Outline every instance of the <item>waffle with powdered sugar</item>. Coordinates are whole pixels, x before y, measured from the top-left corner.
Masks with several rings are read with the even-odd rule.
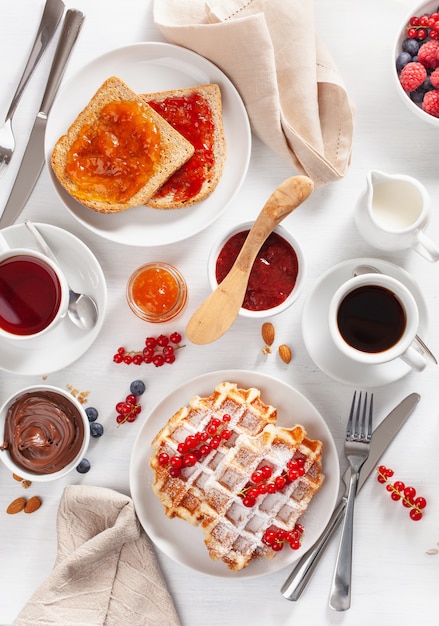
[[[179,517],[195,525],[201,524],[205,542],[211,558],[224,561],[230,569],[237,570],[247,566],[253,559],[261,556],[272,557],[275,553],[261,541],[264,533],[269,526],[291,531],[324,480],[321,461],[322,442],[309,440],[302,425],[287,429],[276,426],[277,412],[275,408],[262,402],[258,388],[240,389],[235,383],[223,382],[216,386],[214,393],[208,397],[194,396],[188,405],[175,413],[154,439],[152,444],[154,451],[149,462],[155,474],[153,490],[162,503],[168,517]],[[299,459],[305,469],[297,480],[289,481],[282,490],[259,496],[253,507],[243,505],[243,495],[248,490],[253,472],[263,466],[271,468],[271,483],[278,476],[284,475],[288,460]],[[209,432],[214,421],[221,426],[212,430],[217,439],[217,444],[205,454],[198,453],[203,443],[199,434]],[[172,473],[171,465],[163,462],[162,458],[181,459],[192,454],[198,457],[188,466]],[[182,450],[181,446],[192,439],[190,450]],[[212,440],[212,434],[208,434],[208,442]]]

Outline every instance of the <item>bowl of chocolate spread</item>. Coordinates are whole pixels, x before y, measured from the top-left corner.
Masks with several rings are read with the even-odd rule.
[[[11,471],[21,477],[36,481],[50,481],[65,475],[77,466],[89,446],[90,434],[88,419],[85,411],[77,399],[64,390],[50,386],[32,386],[19,391],[7,400],[0,409],[0,458]]]

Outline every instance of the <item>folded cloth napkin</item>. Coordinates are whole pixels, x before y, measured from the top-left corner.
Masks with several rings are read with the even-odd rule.
[[[131,498],[109,489],[85,486],[68,486],[64,491],[59,508],[57,521],[58,541],[58,552],[53,570],[13,622],[14,626],[54,626],[93,626],[97,625],[114,626],[179,626],[179,621],[173,603],[162,577],[151,542],[138,523]]]
[[[346,173],[350,163],[353,134],[353,110],[341,78],[331,57],[315,33],[313,0],[206,0],[154,0],[154,22],[168,41],[189,48],[210,60],[224,72],[239,91],[247,110],[253,132],[275,152],[300,172],[308,175],[317,186],[342,178]]]

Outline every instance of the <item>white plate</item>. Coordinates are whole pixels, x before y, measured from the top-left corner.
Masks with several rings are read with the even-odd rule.
[[[107,53],[93,61],[71,78],[57,96],[48,119],[45,140],[45,151],[48,164],[55,143],[65,132],[102,83],[111,76],[117,75],[139,94],[186,87],[206,83],[217,83],[221,89],[223,106],[223,122],[227,148],[227,156],[222,177],[213,193],[205,200],[190,207],[173,210],[159,210],[141,206],[117,214],[105,215],[87,208],[74,200],[60,185],[49,166],[50,177],[60,198],[73,215],[85,226],[97,234],[116,242],[136,246],[158,246],[183,240],[203,230],[221,215],[238,191],[247,173],[251,149],[251,132],[246,110],[236,89],[227,77],[214,65],[203,57],[186,49],[166,43],[150,42],[127,46]]]
[[[130,466],[130,487],[137,514],[144,529],[159,549],[176,561],[202,573],[223,577],[247,578],[271,573],[295,562],[313,545],[325,527],[334,508],[339,491],[340,473],[336,448],[328,426],[316,408],[300,393],[285,383],[263,374],[240,370],[227,370],[209,373],[193,379],[179,387],[159,403],[151,412],[139,433],[134,446]],[[211,560],[205,547],[201,530],[178,518],[170,519],[166,517],[162,504],[152,491],[153,473],[149,465],[149,458],[152,452],[151,441],[172,415],[182,406],[186,406],[194,395],[209,396],[217,384],[224,381],[234,382],[243,388],[255,387],[260,389],[263,402],[278,408],[278,425],[289,427],[302,423],[310,439],[319,439],[324,443],[323,470],[326,477],[322,487],[311,502],[307,511],[301,518],[305,531],[302,548],[297,551],[284,550],[271,559],[259,558],[242,571],[232,572],[224,563]]]
[[[402,283],[410,290],[418,305],[420,321],[419,332],[421,338],[425,340],[428,326],[428,314],[426,302],[417,282],[405,270],[394,264],[380,259],[368,258],[359,258],[343,262],[330,269],[320,277],[305,301],[302,316],[302,330],[305,345],[311,357],[318,367],[329,376],[337,381],[355,386],[361,385],[370,387],[381,386],[398,380],[413,370],[399,358],[389,363],[377,365],[369,365],[356,363],[349,359],[337,350],[330,336],[327,318],[330,300],[338,287],[352,276],[353,269],[360,265],[370,265],[375,267],[381,272],[393,277]]]
[[[107,291],[105,278],[98,261],[86,245],[75,236],[63,229],[50,225],[37,223],[36,225],[57,257],[68,282],[73,290],[91,295],[96,301],[99,310],[98,321],[91,331],[80,330],[67,316],[50,332],[36,339],[10,343],[7,339],[0,338],[0,369],[14,373],[29,375],[43,375],[59,370],[69,365],[81,356],[90,347],[97,337],[103,324],[107,302]],[[18,224],[1,230],[3,235],[10,246],[21,247],[40,250],[33,237],[24,224]]]

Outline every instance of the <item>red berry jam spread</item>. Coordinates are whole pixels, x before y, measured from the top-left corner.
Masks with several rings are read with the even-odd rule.
[[[176,172],[170,178],[155,195],[162,198],[172,193],[174,201],[182,202],[188,201],[199,193],[203,184],[209,177],[209,173],[214,163],[214,126],[212,112],[208,103],[200,94],[195,93],[185,97],[169,97],[160,102],[148,101],[148,104],[193,145],[195,150],[194,155]]]
[[[49,474],[61,470],[73,460],[80,451],[84,436],[84,422],[77,408],[62,395],[51,391],[36,391],[22,394],[9,408],[5,419],[4,442],[0,449],[7,449],[13,462],[27,471],[37,474]]]
[[[290,244],[277,233],[273,232],[262,246],[256,258],[251,271],[243,304],[243,308],[254,311],[260,311],[270,309],[282,304],[294,288],[298,273],[298,260],[296,252]],[[245,230],[236,234],[229,239],[219,253],[216,265],[216,279],[219,284],[228,273],[237,257],[249,232]]]
[[[66,175],[78,186],[78,196],[92,200],[101,201],[103,197],[110,202],[123,202],[128,200],[140,190],[149,180],[153,174],[161,153],[160,142],[160,132],[146,107],[135,101],[117,101],[105,105],[95,123],[82,127],[78,137],[71,147],[67,156]]]

